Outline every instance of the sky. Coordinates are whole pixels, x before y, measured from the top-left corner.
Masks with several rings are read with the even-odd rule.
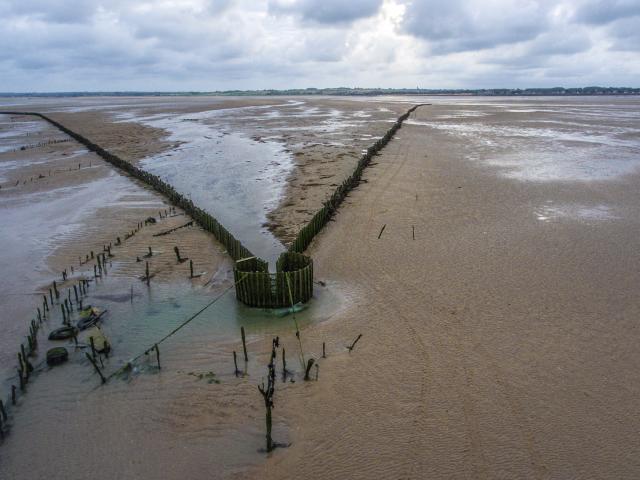
[[[469,88],[507,88],[602,85],[640,87],[640,0],[196,0],[0,0],[0,92],[105,91],[204,91],[239,89],[278,89],[316,87]]]

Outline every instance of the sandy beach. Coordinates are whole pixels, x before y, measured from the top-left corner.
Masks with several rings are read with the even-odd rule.
[[[139,117],[230,110],[202,121],[241,132],[255,141],[279,141],[294,160],[279,202],[267,215],[271,231],[285,244],[352,168],[361,151],[389,127],[389,121],[414,103],[434,103],[419,108],[365,173],[364,180],[310,247],[319,283],[311,307],[299,315],[303,354],[319,361],[318,382],[277,382],[274,439],[289,446],[262,453],[264,412],[256,386],[266,371],[272,335],[279,335],[299,381],[301,372],[292,317],[277,317],[239,306],[228,294],[207,315],[162,347],[163,370],[157,372],[150,357],[133,376],[100,389],[86,360],[39,374],[15,411],[10,437],[0,448],[0,472],[16,479],[28,461],[35,477],[81,478],[89,444],[96,478],[480,478],[635,478],[638,474],[638,366],[636,321],[640,312],[636,292],[640,274],[636,252],[639,227],[637,102],[624,99],[586,101],[463,99],[303,99],[263,99],[188,100],[177,107],[163,99],[109,109],[61,112],[61,105],[42,105],[54,118],[137,164],[181,147]],[[73,233],[55,235],[56,244],[37,251],[45,267],[38,278],[58,278],[61,271],[153,215],[158,220],[115,249],[108,276],[93,294],[117,313],[105,326],[118,342],[111,366],[115,368],[230,286],[231,262],[221,246],[196,226],[157,238],[153,235],[188,222],[181,213],[160,220],[158,212],[169,208],[163,198],[121,175],[71,141],[47,145],[43,163],[33,163],[33,150],[3,153],[2,161],[26,164],[3,171],[1,198],[18,204],[61,194],[60,189],[96,185],[72,202],[92,213],[73,220]],[[249,331],[248,377],[233,375],[232,352],[241,350],[237,331],[242,324]],[[175,261],[175,244],[206,274],[190,281],[186,264]],[[46,126],[27,142],[65,138]],[[5,301],[16,315],[30,316],[33,305]],[[148,259],[154,276],[150,290],[139,280]],[[119,194],[100,209],[88,201],[92,193],[103,202],[111,191]],[[220,384],[198,380],[197,374],[214,373]],[[2,363],[13,363],[14,351],[3,351]],[[350,354],[346,347],[360,334],[364,335]],[[66,459],[52,474],[50,463],[62,457]],[[127,293],[134,284],[136,297],[129,307]],[[137,117],[124,123],[120,111]],[[40,280],[38,298],[49,287]],[[16,323],[15,337],[22,335],[22,323]],[[320,358],[324,341],[328,358]],[[154,255],[144,259],[150,245]]]
[[[640,277],[637,260],[638,213],[637,174],[587,183],[519,182],[495,174],[495,169],[465,160],[470,144],[438,129],[420,126],[452,111],[450,106],[421,107],[394,140],[366,173],[367,182],[358,189],[336,219],[316,240],[311,249],[321,277],[352,291],[353,304],[340,318],[305,331],[307,340],[317,344],[326,338],[341,339],[345,346],[361,332],[364,336],[354,351],[322,360],[322,384],[281,397],[294,429],[293,446],[277,453],[250,478],[636,478],[638,472],[638,392],[637,320],[640,310],[635,293]],[[615,204],[625,219],[555,217],[552,221],[540,220],[536,207],[553,204]]]

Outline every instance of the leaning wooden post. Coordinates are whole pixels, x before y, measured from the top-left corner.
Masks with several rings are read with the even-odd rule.
[[[246,343],[245,330],[243,326],[241,328],[241,334],[243,347],[244,355],[245,362],[248,362],[248,356],[247,352]]]
[[[74,292],[76,303],[77,305],[79,302],[78,289],[76,285],[74,285],[73,288],[74,288]]]
[[[350,346],[347,347],[350,353],[353,349],[362,336],[360,333]]]
[[[304,380],[306,381],[310,380],[309,373],[311,369],[315,362],[316,361],[312,358],[310,358],[307,363]]]
[[[88,352],[85,352],[85,354],[88,359],[92,364],[94,368],[100,377],[101,379],[102,384],[106,383],[106,380],[98,366],[95,361]]]
[[[180,252],[178,246],[174,246],[174,251],[176,255],[177,259],[177,260],[180,264],[182,261],[180,254]]]
[[[59,299],[59,290],[58,292],[56,281],[53,281],[53,288],[55,295],[56,299]]]

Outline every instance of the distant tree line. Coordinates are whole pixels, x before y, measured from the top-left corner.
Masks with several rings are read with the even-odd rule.
[[[387,88],[350,88],[346,87],[330,88],[312,88],[279,90],[275,89],[259,90],[236,90],[205,92],[138,92],[134,91],[124,92],[63,92],[41,93],[0,93],[0,97],[73,97],[96,96],[205,96],[288,96],[306,95],[368,96],[391,95],[461,95],[484,96],[586,96],[609,95],[640,95],[640,88],[587,86],[572,88],[557,87],[547,88],[525,88],[457,89]]]

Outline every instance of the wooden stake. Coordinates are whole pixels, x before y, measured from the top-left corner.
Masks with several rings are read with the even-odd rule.
[[[379,236],[378,234],[378,239],[380,239],[382,234],[386,227],[386,224],[384,224],[380,231]]]
[[[241,328],[241,334],[243,347],[244,355],[245,362],[248,362],[248,356],[246,347],[246,343],[245,330],[243,325]]]
[[[94,368],[100,377],[101,379],[102,384],[106,383],[106,380],[97,364],[88,352],[85,352],[85,354],[88,359],[92,364]]]
[[[158,369],[161,369],[160,361],[160,357],[158,345],[156,343],[155,346],[156,357]]]
[[[16,387],[15,385],[11,385],[11,393],[12,405],[16,406]]]
[[[315,362],[316,361],[312,358],[310,358],[307,363],[304,380],[306,381],[310,380],[309,373],[311,369]]]
[[[235,371],[235,376],[238,377],[239,369],[238,371],[237,360],[237,356],[236,351],[233,351],[233,355]]]
[[[325,342],[323,342],[322,347],[322,358],[326,358],[325,346]]]
[[[360,333],[350,346],[347,347],[350,353],[353,349],[358,341],[359,341],[362,336]]]

